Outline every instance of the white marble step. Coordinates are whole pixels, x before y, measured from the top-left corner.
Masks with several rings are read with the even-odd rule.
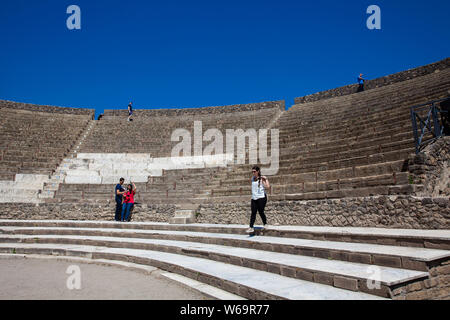
[[[66,254],[79,255],[88,255],[94,253],[114,254],[119,255],[131,256],[143,259],[150,259],[160,261],[186,269],[198,272],[256,290],[268,293],[276,296],[280,298],[296,300],[383,300],[383,298],[359,292],[350,291],[316,283],[286,277],[268,272],[227,264],[206,259],[156,251],[132,249],[100,247],[76,245],[52,244],[42,244],[0,243],[0,249],[21,251],[24,250],[30,251],[37,250],[66,250]]]
[[[250,259],[266,263],[279,264],[286,266],[293,267],[312,272],[318,272],[366,280],[372,280],[373,277],[371,265],[312,257],[273,252],[252,249],[200,243],[181,241],[151,239],[129,238],[117,237],[62,235],[1,235],[0,239],[18,240],[29,239],[62,239],[89,240],[118,245],[125,243],[142,244],[151,244],[172,247],[191,251],[220,254],[246,259]],[[394,268],[377,266],[379,273],[379,278],[376,280],[385,285],[390,286],[421,278],[427,277],[428,273],[424,272]]]
[[[88,232],[100,232],[110,234],[115,234],[132,237],[137,234],[142,235],[172,235],[190,237],[198,237],[228,240],[237,240],[252,243],[258,243],[283,245],[314,249],[324,249],[354,253],[359,253],[385,255],[400,257],[411,258],[415,260],[427,262],[450,257],[450,250],[445,250],[424,248],[383,245],[359,243],[332,241],[315,240],[292,238],[264,236],[262,237],[250,237],[247,235],[183,231],[161,230],[125,229],[103,228],[81,228],[59,227],[13,227],[1,226],[0,220],[0,235],[3,232],[15,232],[17,235],[24,231],[36,230],[43,233],[47,231],[51,234],[60,231],[74,232],[72,234],[78,234],[83,231]]]

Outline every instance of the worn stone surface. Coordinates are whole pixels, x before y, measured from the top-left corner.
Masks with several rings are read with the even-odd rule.
[[[225,106],[203,107],[198,108],[158,109],[141,109],[132,112],[141,117],[152,117],[150,118],[159,117],[182,116],[216,115],[217,114],[249,111],[256,111],[275,108],[285,111],[285,101],[270,101],[260,103],[244,104]],[[105,117],[110,116],[128,116],[128,111],[124,108],[116,110],[105,110],[104,115]]]
[[[7,108],[17,110],[22,110],[42,112],[46,112],[60,114],[84,115],[90,115],[94,120],[95,111],[94,109],[78,108],[62,107],[43,105],[38,105],[26,103],[22,103],[4,100],[0,100],[0,108]]]
[[[414,282],[404,286],[392,290],[392,298],[396,300],[422,300],[426,299],[441,300],[450,300],[450,269],[448,264],[450,260],[446,259],[437,264],[431,265],[429,267],[430,278],[423,280]]]
[[[439,197],[450,196],[450,138],[448,135],[437,140],[436,142],[429,145],[420,153],[409,158],[409,169],[414,183],[424,185],[424,190],[418,195],[432,197]],[[446,203],[444,199],[441,207],[445,207]]]
[[[11,203],[2,205],[3,209],[0,217],[8,219],[41,219],[94,220],[114,220],[115,212],[115,203],[97,204],[75,204],[67,203],[45,204],[17,204]],[[175,205],[156,205],[136,204],[132,214],[132,221],[144,221],[167,222],[174,214],[176,208]]]
[[[435,63],[405,71],[394,74],[371,80],[367,80],[365,83],[365,90],[368,90],[415,78],[416,77],[423,76],[449,67],[450,63],[450,57],[441,61]],[[320,92],[307,96],[295,98],[295,103],[298,104],[311,102],[330,98],[352,94],[357,92],[358,88],[358,84],[354,84]],[[355,75],[355,83],[356,81],[357,75]]]

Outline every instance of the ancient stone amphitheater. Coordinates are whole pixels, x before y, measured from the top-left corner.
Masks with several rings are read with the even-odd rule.
[[[449,186],[450,138],[443,136],[416,154],[410,112],[412,106],[450,97],[450,58],[436,63],[368,81],[363,92],[357,92],[357,85],[351,85],[295,99],[295,105],[286,110],[284,101],[189,109],[140,109],[135,111],[134,121],[127,122],[127,110],[106,110],[99,121],[94,119],[94,110],[34,105],[0,100],[2,138],[0,142],[0,200],[2,208],[0,224],[0,252],[4,254],[60,255],[144,266],[151,265],[170,272],[181,281],[201,283],[249,299],[450,299],[450,229]],[[279,130],[277,171],[269,177],[272,186],[266,211],[270,226],[263,236],[249,237],[245,232],[249,219],[251,162],[238,163],[235,151],[207,156],[170,157],[176,142],[171,139],[172,132],[180,128],[195,136],[194,121],[201,122],[202,130],[259,129]],[[134,181],[138,189],[132,223],[114,222],[114,186],[120,177]],[[259,146],[247,145],[245,155],[249,156]],[[269,151],[274,142],[269,139]]]

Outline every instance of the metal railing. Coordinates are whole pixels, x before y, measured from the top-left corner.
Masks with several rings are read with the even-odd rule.
[[[416,154],[420,152],[425,146],[434,141],[445,134],[448,134],[448,130],[449,120],[448,122],[449,112],[450,98],[443,98],[445,99],[435,100],[424,104],[411,107],[411,117],[415,144]],[[426,137],[427,133],[430,133],[432,137],[428,138]]]

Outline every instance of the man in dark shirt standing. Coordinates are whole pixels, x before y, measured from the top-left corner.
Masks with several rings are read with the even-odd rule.
[[[120,221],[121,219],[122,203],[122,199],[123,193],[124,195],[126,191],[122,186],[124,182],[124,178],[120,178],[119,182],[120,183],[116,185],[115,190],[116,210],[115,215],[115,219],[116,221]]]
[[[365,78],[364,80],[363,75],[362,73],[361,73],[358,78],[359,87],[358,88],[358,92],[360,92],[364,91]]]
[[[129,116],[127,120],[128,121],[132,121],[131,117],[133,113],[133,111],[132,102],[130,102],[128,106],[128,110]]]

